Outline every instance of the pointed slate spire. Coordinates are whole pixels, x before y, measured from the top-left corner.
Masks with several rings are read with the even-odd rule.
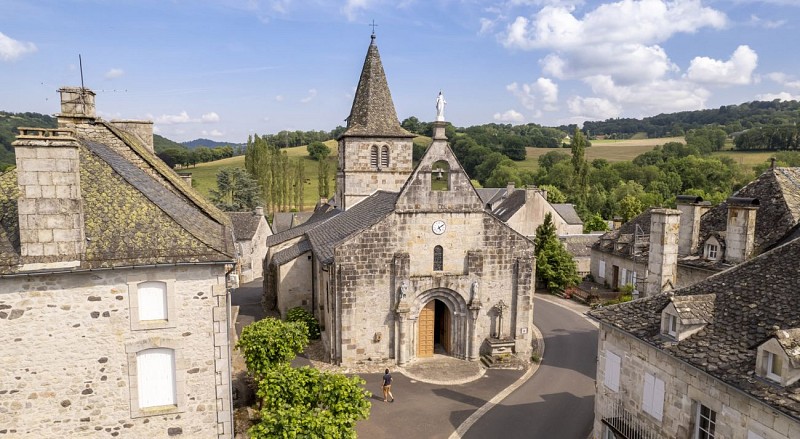
[[[342,136],[415,137],[400,126],[375,40],[375,36],[373,33],[356,91],[350,114],[347,120],[347,129]]]

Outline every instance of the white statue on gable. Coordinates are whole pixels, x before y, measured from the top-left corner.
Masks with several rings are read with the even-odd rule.
[[[444,121],[444,108],[447,103],[444,98],[442,92],[440,91],[436,101],[436,106],[437,112],[436,121]]]

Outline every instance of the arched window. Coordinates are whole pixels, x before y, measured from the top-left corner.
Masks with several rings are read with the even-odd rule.
[[[436,191],[446,191],[450,190],[450,166],[448,162],[444,160],[441,160],[433,163],[431,170],[431,190]]]
[[[390,160],[389,152],[389,148],[387,145],[383,145],[381,149],[381,168],[386,169],[388,169]]]
[[[373,168],[377,168],[378,166],[379,161],[378,156],[378,148],[375,144],[371,147],[370,156],[370,166]]]
[[[442,246],[438,245],[434,247],[433,266],[433,271],[443,271],[443,250]]]

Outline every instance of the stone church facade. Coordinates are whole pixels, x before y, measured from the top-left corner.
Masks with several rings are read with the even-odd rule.
[[[350,364],[374,362],[404,364],[416,358],[442,354],[471,361],[497,349],[513,352],[526,361],[531,356],[532,338],[534,271],[533,243],[484,208],[484,204],[447,143],[443,121],[435,122],[433,142],[415,169],[411,169],[412,136],[399,125],[374,39],[368,51],[345,133],[339,141],[339,169],[336,199],[320,207],[304,225],[268,237],[270,248],[265,264],[265,301],[285,313],[289,305],[310,307],[321,321],[323,341],[333,363]],[[285,284],[288,279],[299,279],[300,289]]]

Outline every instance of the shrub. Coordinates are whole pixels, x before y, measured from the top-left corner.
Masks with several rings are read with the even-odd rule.
[[[301,322],[305,323],[308,329],[308,338],[312,340],[318,339],[320,336],[320,330],[319,323],[313,315],[305,309],[301,307],[296,307],[288,310],[286,320],[289,322]]]
[[[248,370],[258,379],[264,376],[267,370],[279,364],[287,364],[308,345],[308,329],[303,322],[285,322],[272,318],[267,318],[245,326],[236,347],[240,349],[244,357]]]

